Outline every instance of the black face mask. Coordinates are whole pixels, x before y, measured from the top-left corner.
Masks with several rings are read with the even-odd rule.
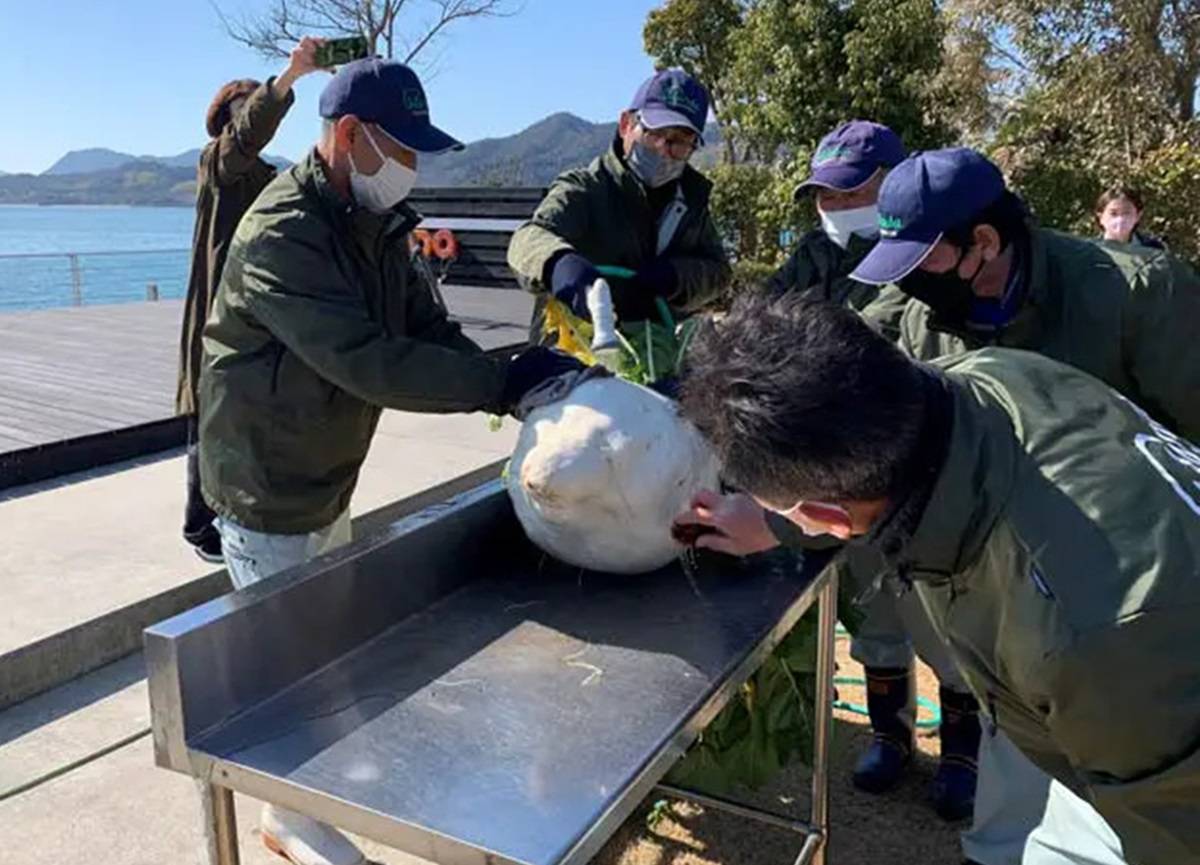
[[[963,325],[967,322],[976,299],[972,286],[983,266],[982,260],[974,273],[968,280],[958,276],[958,270],[970,247],[962,249],[953,266],[944,272],[938,273],[916,269],[899,281],[899,286],[903,292],[927,304],[942,322],[953,325]]]

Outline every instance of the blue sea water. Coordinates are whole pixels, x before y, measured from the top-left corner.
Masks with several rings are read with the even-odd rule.
[[[160,298],[182,297],[186,290],[194,214],[193,208],[167,207],[75,206],[16,206],[0,206],[0,312],[60,306],[115,303],[145,300],[148,284],[155,284]]]

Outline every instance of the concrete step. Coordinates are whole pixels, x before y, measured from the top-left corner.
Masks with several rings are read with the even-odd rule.
[[[185,458],[176,451],[162,458],[134,462],[37,485],[10,489],[0,495],[0,521],[6,537],[18,540],[0,545],[0,644],[0,709],[137,650],[142,628],[228,590],[227,576],[197,558],[180,536],[185,490]],[[499,432],[490,432],[485,415],[429,415],[385,411],[350,507],[355,514],[366,514],[507,457],[515,441],[518,426],[510,421]]]
[[[7,865],[45,865],[49,863],[86,863],[90,865],[157,865],[202,862],[202,816],[197,786],[192,779],[154,766],[151,738],[145,736],[93,759],[87,758],[147,727],[149,714],[139,654],[0,714],[0,860]],[[257,828],[258,803],[244,797],[237,798],[242,865],[281,865],[281,861],[263,847]],[[386,865],[417,865],[423,861],[359,839],[369,857]],[[16,786],[85,760],[83,765],[21,793],[3,798]]]

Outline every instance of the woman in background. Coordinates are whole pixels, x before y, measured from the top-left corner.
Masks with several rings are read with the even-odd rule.
[[[1103,240],[1161,249],[1166,249],[1162,240],[1138,230],[1144,209],[1142,197],[1135,190],[1122,186],[1114,186],[1103,192],[1097,201],[1094,213],[1097,224],[1101,231]]]
[[[220,536],[212,524],[214,515],[201,497],[197,455],[197,389],[202,359],[201,337],[234,232],[243,214],[277,173],[275,168],[260,157],[294,100],[292,85],[298,78],[317,69],[315,51],[323,40],[306,37],[292,51],[285,71],[263,83],[247,79],[233,80],[221,87],[207,110],[206,125],[210,140],[200,155],[197,178],[196,214],[190,272],[182,326],[176,405],[177,414],[187,418],[187,491],[183,535],[202,559],[217,564],[223,563]]]

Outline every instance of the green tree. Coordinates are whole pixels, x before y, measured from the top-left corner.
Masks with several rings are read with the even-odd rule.
[[[794,190],[806,174],[808,151],[787,163],[777,165],[752,162],[717,165],[709,174],[715,185],[710,207],[719,231],[734,255],[734,293],[764,280],[780,263],[785,251],[780,239],[782,233],[808,223],[811,218],[795,199]]]
[[[663,6],[650,12],[643,30],[644,47],[659,68],[681,67],[706,85],[710,92],[713,113],[722,131],[723,157],[727,163],[737,162],[735,139],[730,133],[724,109],[730,97],[727,88],[728,69],[733,55],[731,38],[740,28],[747,4],[738,0],[669,0]]]
[[[945,132],[928,118],[928,90],[941,62],[944,30],[935,0],[763,0],[749,10],[735,46],[735,56],[731,69],[731,84],[739,99],[729,110],[758,160],[775,160],[782,151],[813,147],[819,138],[839,123],[858,116],[889,125],[913,147],[941,142]]]
[[[813,220],[812,208],[794,202],[794,187],[807,172],[808,157],[820,138],[839,123],[861,116],[893,127],[913,147],[942,143],[946,129],[933,118],[930,102],[931,84],[939,68],[944,30],[935,0],[670,0],[649,16],[644,34],[647,48],[659,65],[680,65],[705,81],[714,94],[715,110],[722,130],[725,162],[710,172],[715,182],[713,213],[734,253],[736,273],[740,282],[751,282],[779,264],[785,252],[778,239],[783,229],[805,229]]]
[[[1200,220],[1200,181],[1195,168],[1200,145],[1200,123],[1195,114],[1200,65],[1200,0],[956,0],[946,8],[952,19],[949,55],[939,80],[946,109],[941,113],[964,137],[989,149],[1044,224],[1093,234],[1092,205],[1101,188],[1120,181],[1139,186],[1147,193],[1149,230],[1162,233],[1176,252],[1194,259],[1200,254],[1196,225]],[[971,96],[971,80],[981,84]]]

